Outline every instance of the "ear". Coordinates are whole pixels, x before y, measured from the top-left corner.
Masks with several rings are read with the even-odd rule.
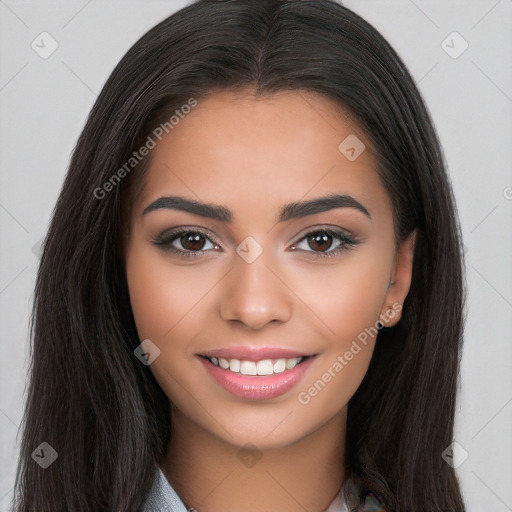
[[[413,231],[410,235],[401,242],[396,251],[394,260],[391,272],[389,285],[384,298],[384,305],[381,312],[379,321],[386,327],[391,327],[397,324],[401,318],[403,305],[410,288],[412,277],[412,273],[415,243],[416,239],[416,231]]]

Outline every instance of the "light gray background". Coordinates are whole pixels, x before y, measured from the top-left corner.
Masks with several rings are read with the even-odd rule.
[[[511,341],[512,285],[510,262],[512,243],[511,216],[512,208],[512,0],[433,1],[425,0],[348,0],[344,3],[375,25],[394,46],[410,68],[428,104],[444,148],[458,204],[467,254],[467,277],[469,292],[466,335],[455,439],[470,456],[457,468],[469,512],[512,511],[512,377],[512,345]],[[105,80],[123,54],[149,28],[184,5],[185,1],[144,0],[32,1],[0,0],[1,53],[0,76],[1,145],[0,234],[1,239],[0,290],[2,353],[0,360],[0,511],[7,510],[12,493],[17,457],[17,432],[21,421],[28,360],[28,321],[38,260],[38,245],[44,235],[68,165],[70,155],[88,113]],[[44,60],[30,46],[43,30],[49,32],[60,46],[51,56]],[[467,50],[455,59],[446,53],[441,44],[455,30],[470,44]],[[446,43],[457,53],[463,41],[452,36]]]

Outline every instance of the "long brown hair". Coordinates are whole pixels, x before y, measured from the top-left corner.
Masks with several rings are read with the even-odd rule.
[[[440,455],[452,441],[462,339],[464,293],[460,233],[452,192],[440,145],[424,102],[404,63],[380,34],[357,14],[332,0],[305,1],[199,0],[162,21],[133,45],[114,70],[99,95],[76,146],[46,239],[37,280],[31,328],[31,366],[14,502],[16,512],[140,510],[150,490],[157,465],[162,461],[170,436],[169,401],[146,366],[132,352],[140,343],[132,317],[121,253],[122,205],[135,174],[139,177],[148,159],[114,183],[110,181],[154,128],[157,120],[170,115],[193,97],[198,101],[219,89],[252,86],[260,95],[286,90],[309,90],[336,101],[353,115],[377,150],[380,175],[392,201],[398,240],[417,230],[412,286],[403,308],[403,317],[395,327],[381,329],[367,374],[348,406],[346,462],[348,473],[361,488],[380,494],[390,512],[465,510],[455,470]],[[45,441],[59,454],[54,463],[44,470],[34,460],[31,453]]]

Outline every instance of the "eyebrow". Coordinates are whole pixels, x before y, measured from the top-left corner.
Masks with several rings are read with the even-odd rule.
[[[350,195],[333,194],[306,201],[289,203],[282,208],[278,216],[278,221],[282,222],[298,218],[316,214],[331,210],[337,208],[350,208],[355,209],[361,212],[371,220],[371,215],[366,207]],[[142,213],[144,215],[150,212],[161,209],[170,209],[179,210],[227,223],[231,222],[233,218],[232,212],[227,208],[221,205],[211,204],[189,199],[179,196],[167,196],[158,198],[146,207]]]

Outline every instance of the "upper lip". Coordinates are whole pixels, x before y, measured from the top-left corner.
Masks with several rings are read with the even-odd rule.
[[[272,359],[302,357],[314,355],[310,353],[304,353],[295,349],[276,347],[262,346],[258,347],[244,346],[234,346],[230,347],[210,350],[199,354],[203,356],[230,359],[246,360],[251,361],[257,361],[267,359]]]

